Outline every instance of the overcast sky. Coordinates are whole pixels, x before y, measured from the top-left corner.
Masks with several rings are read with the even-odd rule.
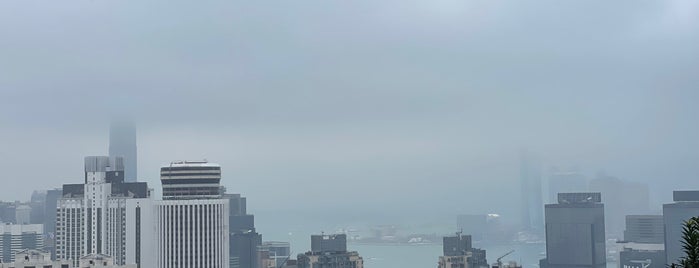
[[[589,176],[600,170],[624,179],[650,183],[656,202],[668,201],[673,188],[699,189],[699,1],[461,1],[457,0],[257,1],[101,1],[0,1],[0,138],[1,200],[28,199],[32,189],[50,188],[82,181],[84,155],[107,155],[108,125],[111,116],[132,116],[139,126],[139,177],[159,189],[158,167],[173,160],[205,158],[222,165],[226,187],[247,196],[252,211],[335,208],[410,211],[439,206],[442,213],[481,212],[515,213],[518,207],[518,151],[524,147],[542,156],[546,166],[578,167]],[[488,206],[472,206],[482,198],[493,202]]]

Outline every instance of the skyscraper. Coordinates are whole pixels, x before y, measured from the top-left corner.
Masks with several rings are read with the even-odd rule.
[[[546,229],[546,259],[542,260],[546,267],[551,268],[602,268],[606,266],[605,223],[604,206],[601,202],[601,193],[558,193],[558,204],[549,204],[545,205]]]
[[[115,121],[110,125],[109,146],[109,157],[122,157],[124,165],[124,178],[125,182],[133,182],[137,181],[137,160],[137,146],[136,127],[132,122],[126,121]]]
[[[664,238],[665,246],[666,260],[668,264],[673,263],[677,263],[679,259],[685,256],[682,246],[682,232],[684,222],[691,218],[699,215],[699,191],[673,191],[673,197],[674,203],[666,204],[663,205],[663,215],[665,239]]]
[[[152,222],[152,201],[146,182],[124,182],[124,168],[121,157],[92,156],[85,158],[84,184],[65,184],[62,191],[63,195],[58,201],[58,209],[56,227],[56,255],[58,259],[71,260],[76,266],[81,257],[92,254],[103,254],[111,256],[117,265],[136,264],[140,267],[153,267],[152,240],[153,229]]]
[[[256,267],[257,263],[258,247],[261,247],[262,238],[260,234],[256,232],[254,224],[254,215],[247,214],[246,203],[246,198],[238,194],[225,194],[225,188],[222,187],[223,197],[229,200],[229,217],[230,249],[229,262],[230,268],[239,268]]]
[[[163,200],[156,203],[157,268],[225,268],[229,266],[229,199],[223,199],[220,191],[221,169],[219,165],[202,161],[182,161],[172,163],[161,168],[161,181],[163,189]]]
[[[543,226],[543,215],[542,210],[543,204],[542,199],[541,164],[539,160],[525,150],[521,152],[520,159],[520,174],[522,206],[521,212],[522,216],[521,224],[523,228],[533,230],[540,230]]]

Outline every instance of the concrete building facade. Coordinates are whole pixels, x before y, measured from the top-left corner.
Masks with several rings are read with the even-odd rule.
[[[685,256],[682,249],[682,230],[684,222],[692,217],[699,216],[699,191],[673,191],[673,203],[665,204],[663,206],[664,238],[666,260],[669,264],[674,262],[675,263],[681,258]]]
[[[606,248],[604,212],[604,206],[601,202],[601,193],[558,193],[558,204],[547,204],[545,208],[546,230],[546,267],[553,268],[603,268],[606,264]]]

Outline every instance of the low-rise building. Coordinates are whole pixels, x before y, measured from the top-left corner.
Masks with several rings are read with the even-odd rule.
[[[52,261],[50,252],[32,249],[28,249],[17,252],[14,257],[15,261],[8,263],[0,263],[0,268],[34,268],[38,267],[47,268],[72,268],[71,262],[66,260],[60,261]]]
[[[99,268],[136,268],[137,266],[136,264],[126,265],[116,265],[113,257],[107,255],[101,254],[89,254],[91,255],[84,256],[79,259],[79,268],[94,268],[92,267]]]

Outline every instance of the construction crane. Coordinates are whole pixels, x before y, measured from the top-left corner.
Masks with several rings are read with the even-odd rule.
[[[505,257],[509,255],[515,251],[516,250],[510,250],[510,251],[506,253],[498,258],[497,259],[496,261],[497,265],[498,268],[502,268],[502,264],[501,260]]]

